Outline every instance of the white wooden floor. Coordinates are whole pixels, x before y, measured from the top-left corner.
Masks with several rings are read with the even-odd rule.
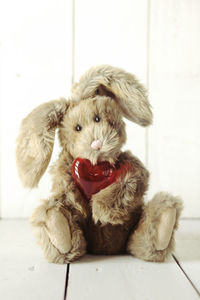
[[[144,262],[129,256],[86,256],[78,262],[68,265],[60,265],[50,264],[46,262],[40,249],[36,244],[30,227],[27,220],[0,220],[0,299],[5,300],[62,300],[98,300],[102,299],[107,300],[127,300],[131,299],[154,300],[191,300],[200,298],[200,220],[182,220],[176,237],[177,245],[174,256],[164,263],[154,263]]]

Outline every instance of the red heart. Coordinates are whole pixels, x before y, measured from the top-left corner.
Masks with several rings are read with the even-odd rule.
[[[72,175],[77,185],[81,191],[86,197],[89,201],[91,199],[92,195],[96,193],[118,180],[119,177],[124,175],[130,168],[130,163],[113,165],[106,161],[93,165],[91,163],[89,159],[78,158],[73,161],[72,166]]]

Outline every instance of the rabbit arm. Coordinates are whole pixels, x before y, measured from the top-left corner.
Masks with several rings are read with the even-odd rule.
[[[89,203],[86,201],[76,185],[73,179],[72,180],[71,169],[73,159],[67,151],[63,150],[60,154],[58,159],[51,168],[50,172],[52,176],[52,196],[57,198],[62,199],[62,204],[69,209],[74,212],[77,216],[77,220],[82,220],[82,218],[86,218],[90,213]]]
[[[122,179],[102,190],[98,193],[93,195],[92,200],[92,212],[93,218],[96,223],[99,221],[103,224],[109,223],[114,225],[118,224],[122,224],[128,220],[129,220],[130,216],[135,209],[142,205],[143,200],[143,196],[148,188],[148,183],[149,173],[142,164],[136,157],[132,156],[130,152],[125,152],[120,155],[119,160],[124,162],[127,161],[132,164],[133,168],[131,172],[130,170]]]
[[[119,157],[119,161],[126,162],[130,163],[131,164],[133,168],[132,172],[127,175],[128,179],[126,183],[126,186],[131,188],[132,187],[134,186],[134,181],[136,185],[136,189],[134,193],[135,197],[141,197],[144,195],[148,188],[149,176],[149,172],[145,167],[143,164],[137,157],[133,156],[131,152],[129,151],[124,151],[126,152],[122,152]]]

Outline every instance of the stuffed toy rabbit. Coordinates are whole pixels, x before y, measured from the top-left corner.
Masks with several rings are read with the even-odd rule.
[[[101,65],[92,68],[81,77],[79,82],[73,85],[71,99],[61,99],[45,103],[33,110],[22,122],[18,139],[16,155],[19,175],[25,187],[33,188],[37,186],[51,159],[56,129],[58,128],[59,141],[62,149],[58,159],[51,168],[52,182],[52,191],[49,199],[43,200],[40,206],[36,208],[30,220],[36,234],[37,240],[49,262],[60,263],[66,263],[76,260],[86,253],[107,255],[127,253],[147,261],[163,261],[172,251],[174,247],[174,232],[177,228],[182,206],[181,200],[167,193],[161,192],[155,195],[151,201],[145,204],[144,197],[148,187],[149,173],[141,162],[129,151],[122,152],[122,147],[126,140],[124,117],[142,126],[149,126],[152,122],[152,113],[144,87],[136,80],[135,76],[120,69],[107,65]]]

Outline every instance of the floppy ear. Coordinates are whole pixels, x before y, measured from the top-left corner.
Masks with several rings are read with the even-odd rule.
[[[123,113],[126,118],[143,126],[149,126],[152,122],[152,116],[151,107],[148,101],[147,94],[145,89],[137,80],[134,75],[126,72],[124,70],[107,65],[100,65],[90,69],[81,77],[79,82],[74,84],[72,88],[72,98],[77,99],[86,99],[90,97],[94,97],[96,95],[104,95],[109,96],[115,99],[121,108]]]
[[[69,104],[64,98],[59,100],[51,101],[43,104],[36,108],[23,120],[21,124],[20,131],[17,141],[16,156],[17,165],[19,176],[24,186],[32,188],[36,187],[41,177],[45,171],[49,163],[52,153],[54,142],[56,128],[61,122]]]

